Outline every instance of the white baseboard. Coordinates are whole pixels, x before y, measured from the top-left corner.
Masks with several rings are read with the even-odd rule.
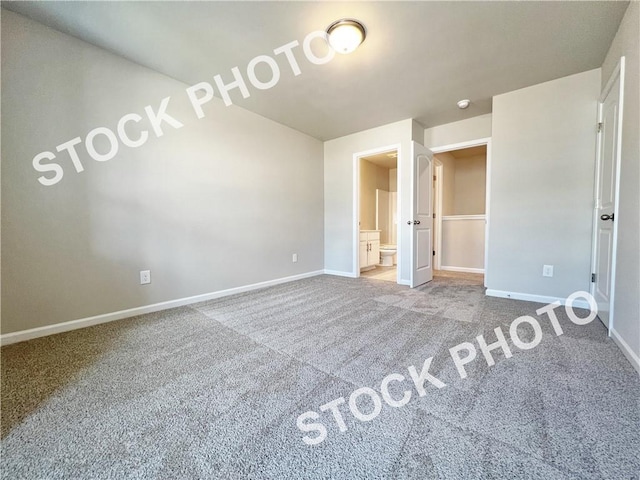
[[[622,351],[625,356],[629,361],[638,373],[640,374],[640,357],[634,353],[630,347],[618,333],[615,329],[610,329],[611,337],[618,346]]]
[[[352,278],[357,278],[357,277],[354,273],[350,272],[338,271],[333,270],[325,269],[323,274],[338,276]]]
[[[529,294],[517,292],[504,291],[491,289],[487,289],[485,293],[488,296],[503,298],[507,298],[546,304],[550,304],[559,301],[562,305],[566,305],[566,298]],[[580,308],[589,309],[591,305],[586,301],[581,301],[577,300],[573,302],[574,307]]]
[[[458,272],[471,273],[479,273],[484,274],[485,270],[484,269],[474,268],[463,267],[447,266],[441,266],[440,269],[441,270]]]
[[[7,345],[59,333],[69,331],[149,313],[160,311],[241,293],[324,274],[324,270],[319,270],[305,273],[223,290],[139,307],[119,311],[61,323],[0,335],[0,345]]]

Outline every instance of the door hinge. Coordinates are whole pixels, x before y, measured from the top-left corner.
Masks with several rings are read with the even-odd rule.
[[[596,282],[596,275],[597,274],[593,273],[591,275],[591,282],[594,283]]]
[[[602,121],[601,123],[600,121],[597,125],[597,129],[598,133],[602,131],[603,125]]]
[[[437,218],[436,217],[436,215],[434,212],[433,214],[433,219]]]
[[[434,249],[433,251],[433,256],[437,255],[436,254],[436,252]]]

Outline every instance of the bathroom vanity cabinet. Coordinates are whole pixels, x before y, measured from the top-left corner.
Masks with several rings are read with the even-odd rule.
[[[380,263],[380,230],[360,230],[359,255],[359,265],[360,269],[374,266]]]

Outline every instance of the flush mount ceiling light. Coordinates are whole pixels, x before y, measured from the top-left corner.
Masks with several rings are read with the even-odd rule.
[[[468,108],[470,104],[470,100],[466,99],[464,99],[457,102],[457,105],[459,109],[464,109]]]
[[[329,26],[326,30],[329,45],[338,53],[345,54],[353,52],[366,39],[366,31],[364,25],[358,21],[353,19],[340,19]]]

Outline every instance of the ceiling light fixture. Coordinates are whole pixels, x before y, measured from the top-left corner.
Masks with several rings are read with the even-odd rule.
[[[338,53],[347,54],[355,51],[358,47],[366,38],[366,30],[363,24],[356,20],[352,19],[340,19],[329,26],[326,30],[329,45]]]
[[[464,109],[468,108],[471,102],[468,99],[464,99],[457,102],[457,105],[459,109]]]

